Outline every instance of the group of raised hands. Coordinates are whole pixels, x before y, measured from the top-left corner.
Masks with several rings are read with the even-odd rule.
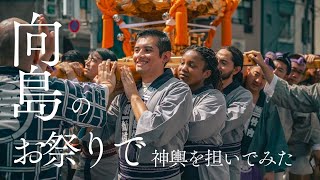
[[[115,73],[117,65],[116,61],[111,63],[109,59],[108,61],[103,61],[99,66],[99,73],[93,81],[99,84],[105,83],[109,84],[109,90],[113,90],[116,83]],[[77,62],[63,62],[57,65],[61,70],[63,72],[67,75],[67,78],[71,80],[83,76],[83,65]],[[270,83],[273,78],[273,72],[264,61],[262,54],[258,51],[252,50],[244,53],[244,55],[261,67],[264,71],[266,80]],[[121,72],[121,80],[126,93],[127,91],[130,97],[131,91],[136,84],[131,72],[129,68],[125,66],[120,68]],[[318,56],[316,55],[309,54],[304,56],[307,61],[307,63],[313,63]],[[173,70],[175,73],[177,72]],[[111,88],[111,84],[113,85]]]
[[[98,84],[105,85],[109,88],[109,93],[112,93],[114,91],[117,84],[116,73],[117,66],[117,62],[112,62],[109,60],[105,61],[101,61],[103,62],[98,66],[98,75],[94,78],[93,82],[97,83]],[[123,66],[119,69],[120,71],[122,86],[124,91],[129,98],[133,94],[137,94],[136,84],[134,78],[130,69],[126,66]],[[83,65],[78,62],[62,62],[57,65],[57,68],[61,70],[63,72],[62,73],[66,74],[67,79],[71,80],[75,80],[78,76],[79,77],[83,76]]]
[[[264,59],[261,53],[258,51],[250,50],[252,51],[244,52],[244,53],[249,59],[253,61],[262,68],[265,77],[268,83],[271,83],[272,80],[274,75],[273,72],[264,61]],[[312,64],[316,59],[320,58],[318,55],[309,54],[305,54],[304,57],[308,63]]]

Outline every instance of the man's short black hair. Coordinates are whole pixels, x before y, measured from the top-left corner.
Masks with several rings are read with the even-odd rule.
[[[158,41],[157,46],[159,49],[159,54],[161,57],[163,53],[169,51],[171,52],[171,48],[172,49],[170,40],[167,35],[163,32],[158,30],[152,29],[146,29],[148,30],[144,30],[138,33],[137,38],[138,39],[143,37],[147,37],[149,36],[158,38]]]
[[[114,52],[106,48],[98,48],[95,50],[93,50],[88,53],[91,54],[95,52],[97,52],[101,57],[103,62],[104,61],[108,61],[106,60],[110,59],[110,61],[117,61],[118,59]]]
[[[78,62],[84,65],[85,63],[85,59],[78,50],[72,50],[68,51],[62,55],[61,60],[63,62],[67,61],[74,62]]]
[[[291,53],[287,52],[285,53],[279,52],[274,53],[276,54],[276,58],[275,60],[283,62],[285,65],[286,63],[287,69],[287,73],[285,74],[289,75],[291,72],[291,62],[289,58],[289,54]]]

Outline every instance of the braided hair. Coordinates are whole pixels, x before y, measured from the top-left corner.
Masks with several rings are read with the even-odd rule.
[[[192,45],[184,49],[184,53],[185,53],[190,50],[197,52],[202,58],[201,59],[205,62],[205,66],[203,70],[211,70],[211,74],[204,82],[205,85],[209,85],[212,84],[215,89],[221,90],[222,86],[221,74],[218,68],[218,61],[216,57],[216,53],[211,49],[206,47],[196,45]]]

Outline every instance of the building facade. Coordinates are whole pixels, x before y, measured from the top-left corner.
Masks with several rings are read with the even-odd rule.
[[[258,50],[264,53],[268,51],[275,51],[305,53],[315,53],[320,54],[320,0],[242,0],[233,16],[233,26],[232,31],[233,35],[232,43],[242,51],[254,50]],[[96,8],[94,0],[46,0],[57,3],[53,9],[56,14],[48,17],[49,22],[58,21],[62,24],[60,41],[61,53],[74,48],[86,53],[91,49],[94,49],[100,46],[102,26],[101,15],[100,11]],[[16,17],[21,18],[27,21],[31,21],[32,16],[32,12],[44,13],[49,11],[44,5],[45,0],[0,0],[0,20],[12,17]],[[80,31],[77,33],[71,33],[68,28],[68,22],[76,17],[81,23]],[[215,50],[221,48],[221,30],[218,26],[212,47]],[[208,17],[210,18],[196,20],[197,23],[208,25],[215,17]],[[63,5],[67,1],[69,5],[67,15],[63,10]],[[121,47],[121,42],[116,42],[117,45]],[[131,18],[127,18],[129,22]]]

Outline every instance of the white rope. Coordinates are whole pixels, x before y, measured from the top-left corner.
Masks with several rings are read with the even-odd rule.
[[[211,30],[207,29],[193,29],[188,32],[194,33],[201,32],[208,32]]]
[[[129,29],[141,27],[152,25],[160,24],[164,24],[167,22],[164,20],[160,20],[162,21],[153,21],[149,22],[135,23],[129,24],[121,23],[119,26],[119,28],[129,28]],[[216,28],[215,26],[203,25],[191,23],[188,23],[187,25],[192,27],[196,27],[205,28],[203,29],[196,29],[189,31],[192,32],[206,32],[210,29],[216,30]]]
[[[156,21],[146,22],[140,23],[126,24],[122,24],[118,27],[122,29],[123,28],[133,28],[146,26],[158,24],[163,24],[167,21],[162,20],[160,21]]]
[[[203,28],[216,30],[216,27],[215,26],[203,25],[191,23],[188,23],[188,26],[197,27]]]

